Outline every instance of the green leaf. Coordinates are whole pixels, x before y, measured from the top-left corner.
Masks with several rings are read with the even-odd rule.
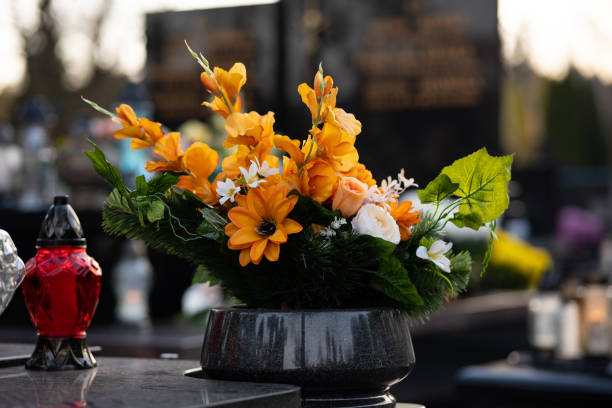
[[[300,195],[294,190],[288,194],[295,194],[299,196],[299,199],[289,216],[289,218],[296,220],[304,226],[312,224],[317,224],[327,226],[333,221],[335,217],[342,217],[340,210],[332,211],[326,208],[314,200],[312,198]]]
[[[154,178],[148,181],[148,194],[164,193],[173,186],[178,183],[180,179],[178,176],[171,174],[164,174]]]
[[[81,99],[88,104],[94,109],[99,112],[112,118],[116,117],[116,115],[115,115],[109,111],[101,107],[97,104],[94,102],[87,99],[82,96],[81,95]]]
[[[136,193],[139,195],[147,195],[148,191],[148,185],[144,175],[139,175],[141,176],[136,177],[135,181]]]
[[[475,230],[499,217],[506,209],[509,203],[508,192],[508,183],[511,177],[511,167],[513,159],[512,155],[497,157],[490,156],[484,147],[474,153],[458,160],[443,169],[441,173],[448,176],[451,182],[460,185],[454,193],[462,199],[458,211],[450,221],[459,227],[469,227]]]
[[[492,221],[489,226],[489,232],[490,234],[487,249],[483,258],[482,265],[483,267],[480,276],[482,277],[486,271],[492,255],[493,243],[496,238],[495,230],[496,228],[496,221]]]
[[[91,141],[90,142],[94,148],[94,151],[86,152],[85,153],[91,161],[95,171],[99,174],[110,184],[119,190],[119,192],[123,194],[127,192],[127,189],[123,182],[121,175],[118,169],[114,167],[111,163],[107,161],[103,152],[98,148],[96,144]]]
[[[445,174],[440,174],[427,185],[425,189],[418,190],[417,195],[422,203],[437,203],[450,196],[456,191],[459,186],[457,183],[453,183],[449,177]]]
[[[408,273],[399,260],[394,256],[389,256],[381,259],[379,270],[375,273],[375,277],[370,282],[371,287],[383,293],[389,297],[403,304],[419,305],[423,305],[423,300],[411,280]]]
[[[158,221],[164,218],[165,207],[164,203],[160,200],[156,200],[151,203],[149,208],[146,213],[146,216],[149,222],[153,222]]]

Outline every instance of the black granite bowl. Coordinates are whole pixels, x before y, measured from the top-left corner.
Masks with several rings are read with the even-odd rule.
[[[393,407],[396,401],[388,392],[389,387],[403,379],[410,373],[415,360],[407,319],[399,311],[392,309],[354,309],[283,311],[274,310],[230,308],[226,309],[214,309],[210,314],[204,340],[201,361],[204,376],[211,379],[292,384],[302,387],[303,407]]]

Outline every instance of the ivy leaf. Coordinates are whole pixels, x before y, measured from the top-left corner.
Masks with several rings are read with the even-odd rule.
[[[423,305],[423,300],[419,294],[416,287],[411,280],[408,273],[399,260],[394,256],[389,256],[382,259],[378,270],[370,283],[371,287],[383,293],[393,299],[404,304],[417,305]]]
[[[102,150],[99,149],[96,144],[90,141],[90,144],[94,147],[94,151],[86,152],[85,153],[92,163],[95,171],[99,174],[110,184],[123,194],[127,193],[127,189],[123,182],[121,175],[118,169],[108,162]]]
[[[181,180],[178,176],[171,174],[164,174],[154,178],[148,181],[148,194],[164,193],[173,186]]]
[[[461,198],[461,203],[458,211],[450,221],[459,227],[469,227],[475,230],[499,217],[506,209],[509,203],[508,190],[508,183],[511,177],[511,167],[513,159],[512,155],[497,157],[490,156],[484,147],[474,153],[458,160],[443,169],[441,173],[448,176],[451,181],[459,185],[454,194]]]
[[[156,200],[151,203],[149,208],[146,213],[146,216],[149,222],[153,222],[158,221],[164,218],[165,207],[164,203],[160,200]]]
[[[205,207],[200,210],[203,217],[203,221],[198,227],[196,231],[198,234],[206,238],[214,240],[221,243],[225,240],[225,227],[229,221],[214,209],[210,207]]]
[[[422,203],[434,203],[439,202],[455,193],[455,192],[459,186],[457,183],[453,183],[447,174],[440,174],[427,185],[425,189],[418,190],[417,195]]]

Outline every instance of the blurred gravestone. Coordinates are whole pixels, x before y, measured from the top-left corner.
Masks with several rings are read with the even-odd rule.
[[[400,167],[405,167],[407,174],[422,182],[434,177],[442,166],[485,145],[493,153],[499,154],[498,139],[499,80],[500,70],[496,2],[487,0],[459,0],[455,1],[429,0],[382,0],[376,1],[358,0],[308,1],[284,2],[285,48],[288,63],[284,94],[289,112],[287,123],[300,123],[301,129],[289,129],[290,133],[308,130],[309,117],[299,98],[295,87],[303,81],[311,85],[318,62],[322,60],[325,71],[333,76],[339,89],[338,105],[355,114],[363,125],[363,133],[357,137],[357,146],[363,163],[371,169],[377,179],[396,174]]]
[[[310,86],[320,60],[339,88],[338,106],[356,115],[363,125],[363,133],[356,139],[361,158],[378,179],[394,174],[404,166],[408,175],[422,182],[435,176],[442,166],[485,145],[493,154],[499,154],[498,127],[500,61],[496,2],[488,0],[458,0],[451,2],[439,0],[291,0],[267,5],[153,14],[147,18],[148,55],[147,74],[156,109],[155,118],[172,127],[191,117],[205,118],[210,114],[199,105],[207,96],[199,82],[199,67],[186,52],[183,40],[187,39],[194,49],[202,50],[213,64],[228,69],[235,60],[245,62],[249,76],[244,90],[245,110],[255,110],[263,114],[270,110],[276,111],[276,131],[297,138],[305,137],[310,126],[310,116],[297,91],[298,84],[306,81]]]

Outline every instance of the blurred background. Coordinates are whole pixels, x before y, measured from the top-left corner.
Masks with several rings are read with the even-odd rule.
[[[88,138],[101,147],[129,181],[142,173],[151,152],[129,149],[129,142],[112,139],[117,126],[82,102],[81,95],[111,109],[128,102],[138,113],[182,132],[185,142],[203,141],[219,149],[225,136],[221,122],[199,103],[208,97],[199,80],[200,69],[185,49],[184,40],[205,54],[212,65],[227,69],[236,61],[245,62],[249,78],[243,92],[244,110],[276,111],[275,131],[300,139],[310,126],[310,116],[297,94],[298,83],[311,82],[320,60],[339,88],[338,104],[364,124],[356,144],[362,160],[379,180],[402,169],[423,186],[450,162],[485,145],[492,155],[515,153],[510,207],[499,225],[490,267],[483,279],[474,279],[470,291],[427,322],[415,322],[413,334],[418,363],[412,375],[394,390],[399,400],[425,403],[431,407],[453,406],[469,397],[475,404],[474,389],[484,402],[486,387],[461,367],[503,359],[541,365],[605,377],[612,341],[609,278],[612,273],[611,197],[612,121],[612,3],[606,1],[432,0],[225,0],[139,1],[0,0],[0,227],[10,233],[24,261],[35,255],[35,242],[45,212],[56,194],[69,194],[88,238],[88,252],[100,262],[104,273],[100,303],[89,334],[91,344],[102,344],[106,354],[157,357],[162,353],[174,353],[183,358],[198,358],[206,308],[228,302],[216,287],[190,285],[195,268],[179,259],[146,249],[140,242],[128,242],[105,235],[100,228],[102,204],[110,189],[94,171],[83,151],[90,150]],[[35,338],[20,292],[0,318],[0,341],[33,342]],[[487,232],[446,231],[456,243],[484,256]],[[543,393],[525,396],[526,402],[551,397]],[[578,400],[590,394],[579,390]]]

